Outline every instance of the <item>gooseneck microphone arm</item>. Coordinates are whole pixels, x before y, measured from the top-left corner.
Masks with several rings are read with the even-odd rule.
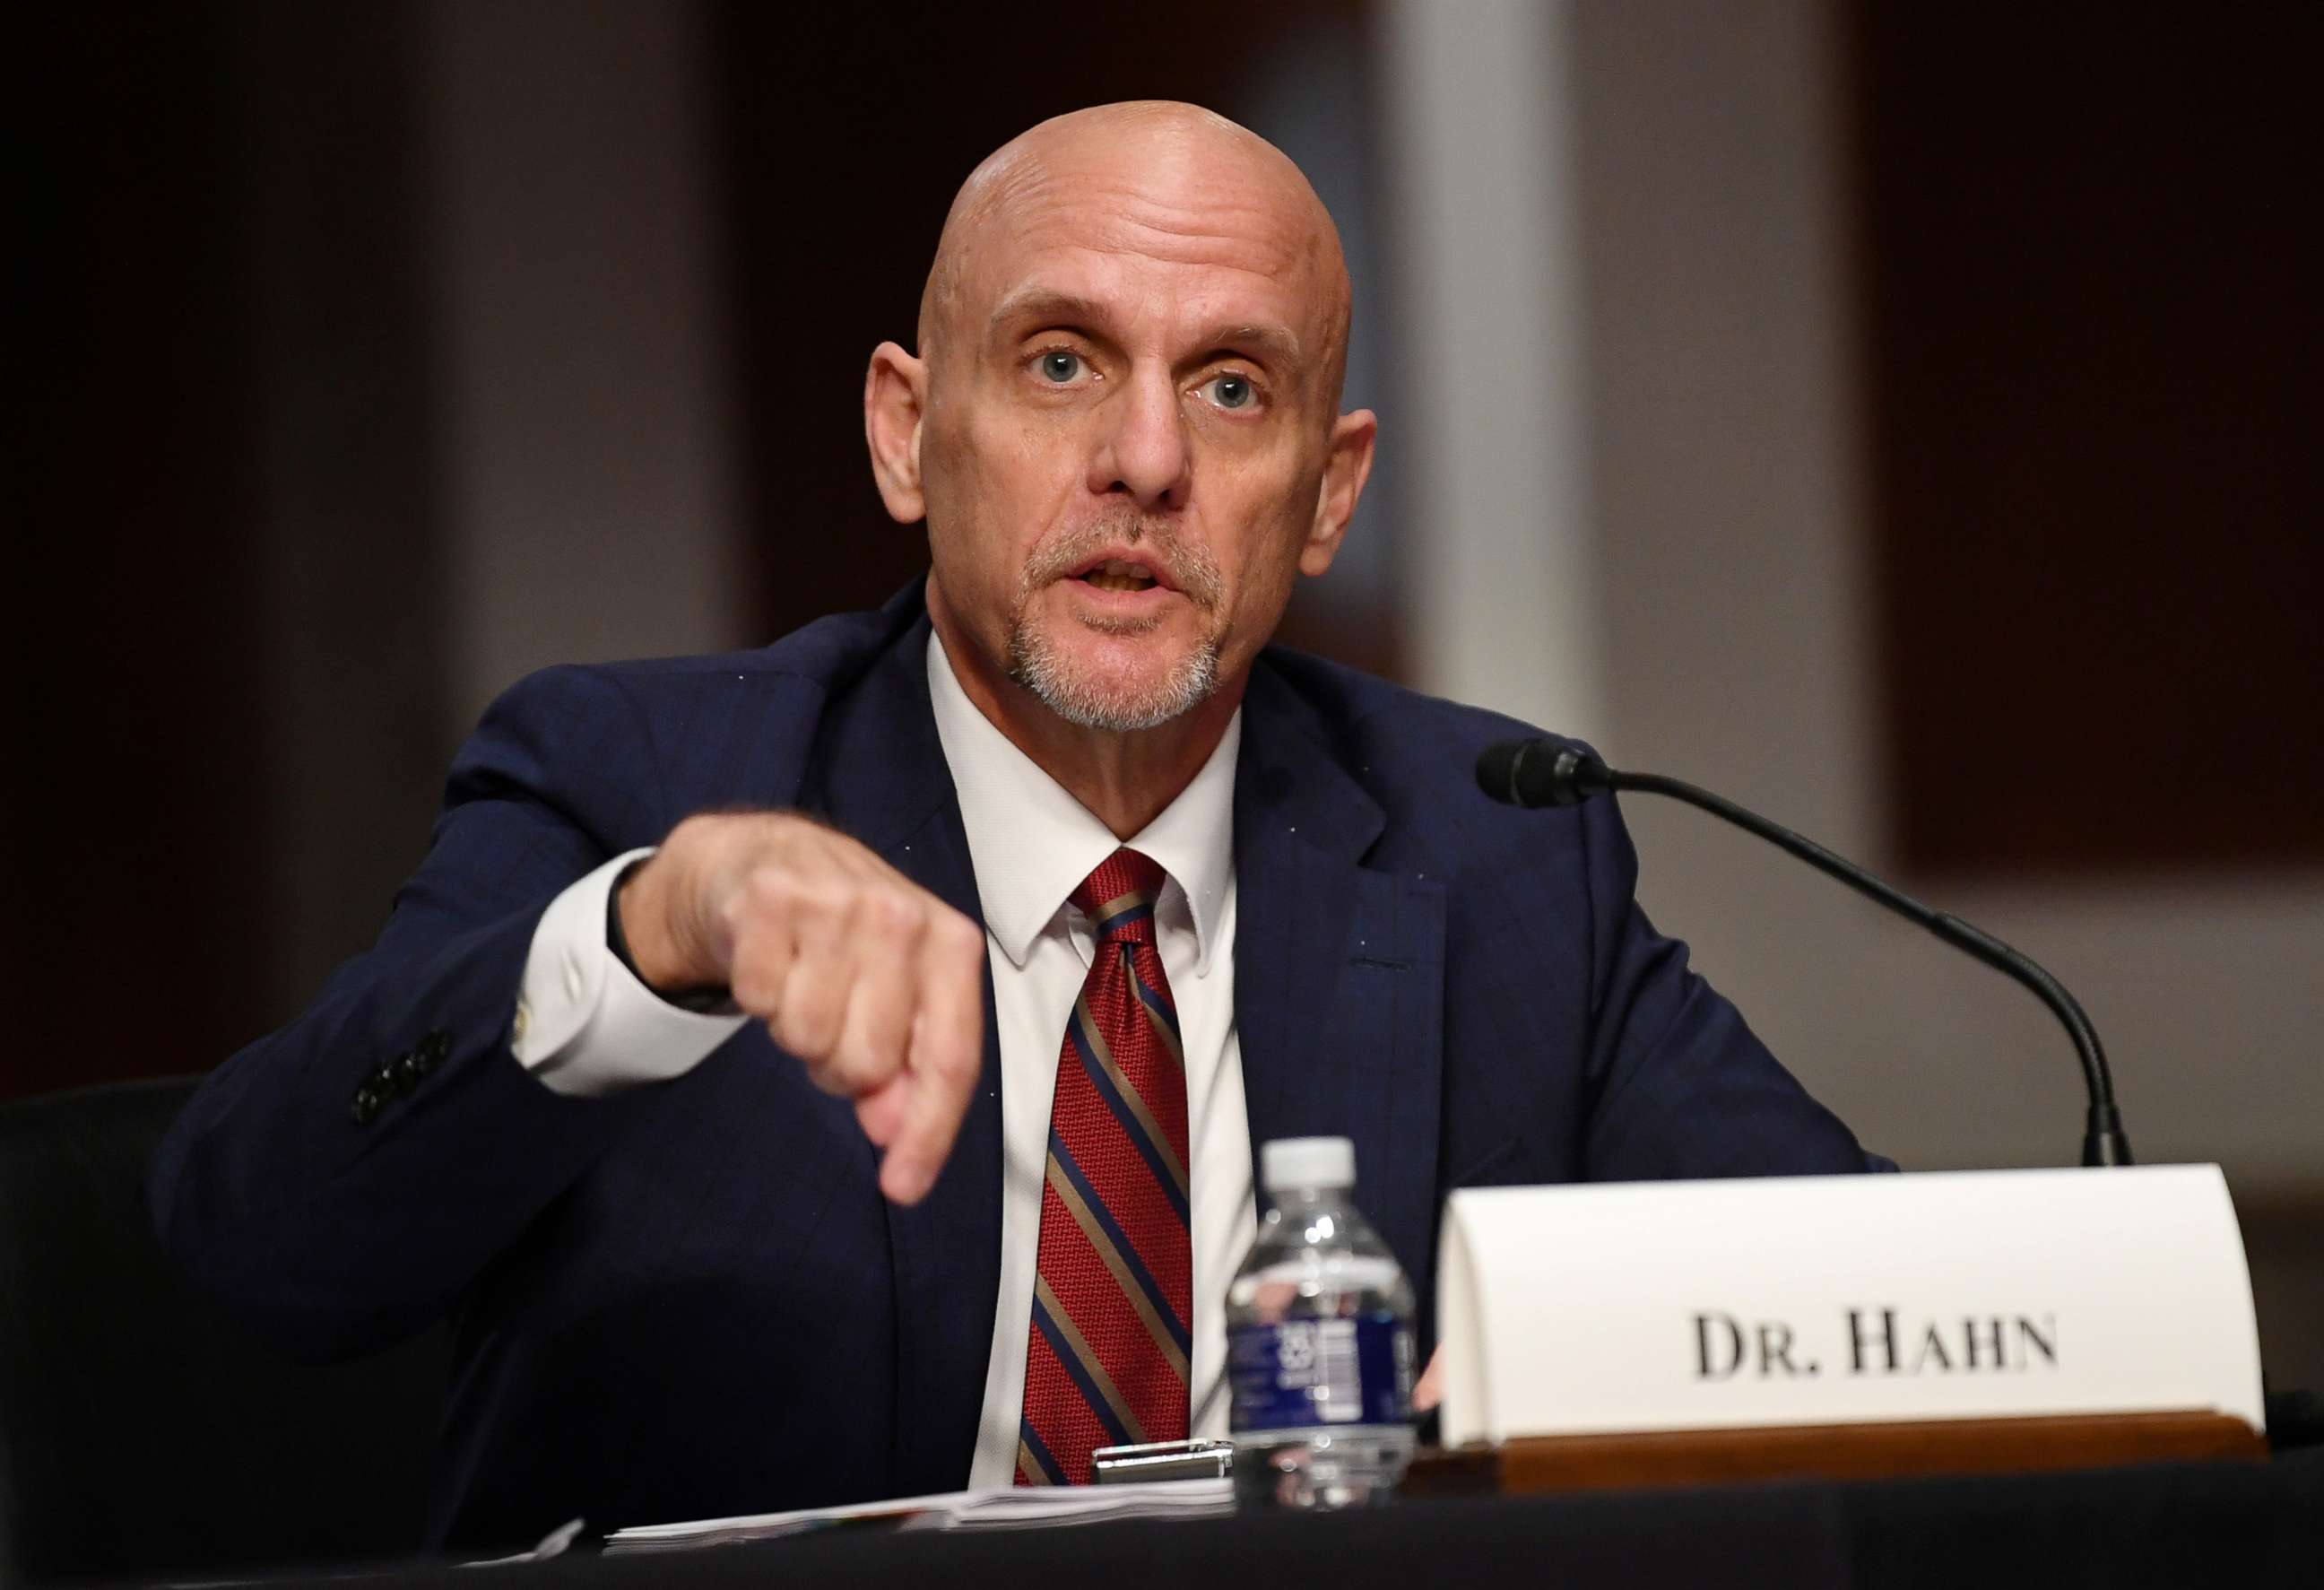
[[[1616,771],[1575,747],[1542,738],[1496,744],[1480,756],[1476,772],[1480,788],[1496,800],[1522,807],[1568,806],[1611,790],[1662,795],[1698,808],[1766,840],[2024,985],[2063,1023],[2080,1058],[2089,1098],[2081,1162],[2088,1167],[2133,1163],[2101,1043],[2080,1005],[2050,972],[2009,945],[1956,916],[1930,907],[1822,846],[1711,791],[1664,775]]]

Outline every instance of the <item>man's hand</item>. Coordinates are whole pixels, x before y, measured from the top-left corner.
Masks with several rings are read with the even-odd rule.
[[[1442,1400],[1443,1390],[1443,1345],[1439,1344],[1412,1391],[1412,1406],[1414,1413],[1425,1413],[1437,1407]]]
[[[741,1010],[764,1021],[776,1043],[805,1062],[812,1080],[826,1093],[852,1099],[865,1135],[882,1150],[881,1188],[895,1203],[914,1204],[930,1188],[948,1153],[981,1071],[984,935],[976,925],[847,837],[794,814],[698,815],[678,825],[653,857],[630,876],[618,899],[622,931],[643,981],[660,993],[725,985]]]

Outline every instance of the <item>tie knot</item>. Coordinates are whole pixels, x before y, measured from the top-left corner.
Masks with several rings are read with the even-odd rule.
[[[1154,943],[1153,911],[1166,874],[1160,864],[1142,854],[1125,847],[1118,849],[1087,876],[1070,896],[1071,902],[1091,918],[1100,940]]]

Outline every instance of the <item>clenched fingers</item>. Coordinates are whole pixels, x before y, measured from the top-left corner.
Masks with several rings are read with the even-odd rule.
[[[775,1042],[803,1063],[816,1087],[853,1102],[869,1141],[884,1149],[881,1179],[886,1196],[900,1203],[917,1202],[934,1182],[953,1143],[982,1066],[984,937],[975,924],[841,836],[824,836],[825,848],[752,873],[725,915],[732,952],[729,985],[739,1006],[765,1021]]]
[[[842,1096],[862,1098],[883,1086],[907,1064],[911,1030],[922,996],[921,944],[930,930],[933,913],[945,910],[939,901],[894,890],[865,894],[850,916],[847,932],[853,964],[839,975],[845,979],[844,1008],[836,1037],[821,1063],[809,1067],[818,1085]]]

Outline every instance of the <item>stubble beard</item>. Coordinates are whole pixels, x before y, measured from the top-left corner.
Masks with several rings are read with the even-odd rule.
[[[1147,545],[1167,573],[1172,585],[1209,620],[1217,606],[1221,582],[1215,565],[1207,556],[1163,532],[1134,523],[1093,527],[1035,555],[1023,573],[1010,622],[1007,658],[1010,677],[1064,720],[1083,728],[1117,733],[1145,731],[1173,721],[1207,700],[1218,687],[1221,642],[1215,626],[1159,678],[1122,681],[1102,678],[1028,616],[1032,596],[1114,541]],[[1094,616],[1068,621],[1102,634],[1126,638],[1151,633],[1164,622],[1160,617],[1131,619]]]

